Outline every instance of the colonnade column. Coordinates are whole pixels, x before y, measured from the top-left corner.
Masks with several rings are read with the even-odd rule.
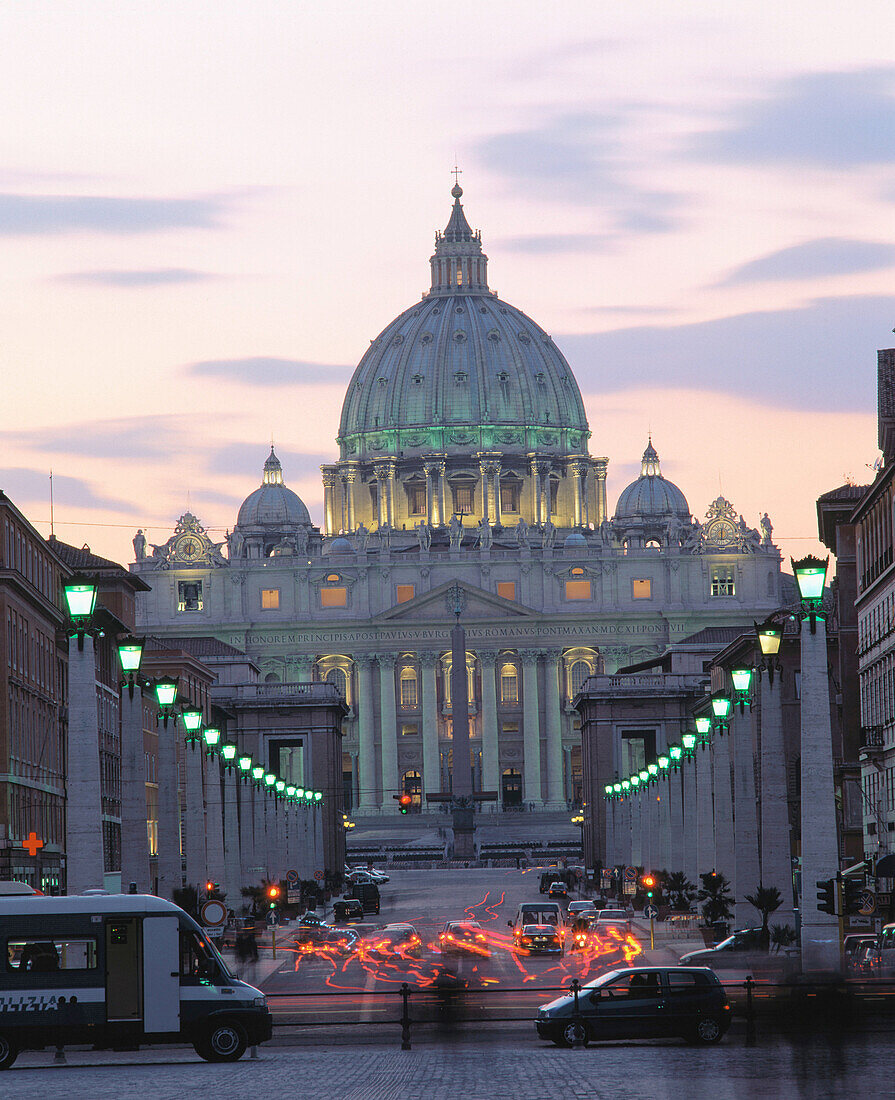
[[[761,852],[760,879],[763,886],[778,888],[784,902],[774,915],[774,922],[794,927],[792,872],[792,857],[782,721],[781,688],[779,681],[775,684],[766,672],[760,674],[759,688],[761,732],[760,767],[761,816]]]
[[[173,890],[182,888],[183,880],[181,830],[178,791],[178,775],[176,751],[176,728],[172,721],[166,724],[163,720],[158,730],[158,796],[157,863],[158,895],[168,900],[173,900]]]
[[[715,733],[712,744],[714,807],[714,827],[715,845],[714,870],[728,878],[731,892],[735,898],[737,894],[736,869],[734,851],[731,758],[729,732]]]
[[[253,816],[253,835],[254,873],[264,878],[268,877],[268,864],[265,825],[265,803],[266,797],[263,787],[263,781],[253,780],[252,802]]]
[[[321,467],[324,492],[324,512],[325,534],[329,535],[333,534],[335,529],[334,520],[334,490],[336,482],[336,467]]]
[[[242,886],[248,886],[256,883],[256,861],[254,853],[253,786],[250,779],[243,778],[239,785],[240,858],[240,877]]]
[[[490,495],[491,491],[490,482],[490,463],[484,460],[480,460],[479,463],[482,498],[482,516],[492,522],[490,506]]]
[[[447,500],[446,463],[442,461],[436,464],[436,476],[437,494],[439,513],[439,524],[442,526],[447,526],[449,519],[449,512]]]
[[[687,849],[693,838],[686,834],[683,815],[682,786],[683,776],[681,770],[669,769],[667,781],[668,805],[668,832],[669,836],[667,861],[664,866],[671,871],[684,870],[687,859]]]
[[[438,656],[433,652],[424,652],[419,655],[422,674],[422,741],[423,763],[423,794],[436,794],[442,791],[439,752],[437,706],[436,667]],[[423,797],[423,809],[427,805]]]
[[[618,808],[617,799],[611,798],[606,800],[605,811],[606,830],[605,843],[605,862],[607,866],[612,866],[615,860],[616,852],[617,812]]]
[[[494,507],[493,512],[493,521],[495,526],[502,526],[502,517],[500,495],[500,485],[501,463],[495,460],[492,465]]]
[[[547,796],[548,809],[564,809],[562,735],[559,684],[559,662],[562,650],[552,649],[545,652],[545,708],[546,730]]]
[[[396,471],[395,463],[392,461],[388,463],[387,472],[387,522],[390,527],[395,527],[396,514],[395,503]]]
[[[358,719],[359,763],[359,801],[358,808],[361,813],[375,811],[378,805],[375,760],[373,688],[372,681],[372,655],[362,654],[355,657],[358,685]]]
[[[348,531],[353,531],[355,528],[355,502],[354,497],[356,480],[358,471],[356,467],[348,467],[343,470],[344,475],[345,489],[344,487],[346,506],[346,526]]]
[[[571,461],[568,465],[568,469],[571,474],[573,481],[573,524],[577,527],[581,526],[582,522],[582,464],[578,461]]]
[[[735,713],[731,720],[731,735],[733,740],[734,768],[734,802],[735,822],[734,845],[737,892],[735,896],[738,905],[749,905],[742,901],[746,893],[753,893],[760,883],[755,777],[755,758],[751,715]]]
[[[656,837],[655,808],[656,804],[654,795],[649,784],[642,784],[640,789],[641,805],[641,834],[642,860],[645,870],[651,870],[654,862]]]
[[[380,654],[378,658],[380,673],[380,713],[382,792],[382,812],[386,814],[399,812],[399,806],[392,796],[400,793],[398,773],[396,731],[395,666],[396,658],[394,654]]]
[[[478,655],[481,664],[482,686],[482,725],[481,730],[482,752],[482,790],[497,791],[498,801],[480,803],[479,810],[486,812],[497,812],[500,802],[499,746],[496,687],[496,664],[498,653],[494,650],[480,650]]]
[[[696,791],[696,856],[697,876],[693,881],[698,884],[700,874],[707,873],[714,869],[715,853],[713,799],[712,790],[712,758],[708,748],[704,742],[695,751]]]
[[[102,888],[104,884],[104,863],[101,790],[94,639],[87,633],[79,641],[71,637],[68,649],[69,703],[66,791],[66,888],[68,894],[78,894],[89,887]],[[171,844],[170,820],[176,821],[167,802],[162,799],[161,773],[159,779],[159,857],[161,866],[162,811],[164,807],[170,821],[165,821],[166,843]],[[163,761],[160,730],[159,765]],[[174,772],[174,787],[176,796],[176,766]]]
[[[138,682],[122,689],[121,700],[121,890],[126,893],[131,882],[136,883],[138,894],[150,893],[150,879],[143,732],[143,695]]]
[[[523,666],[523,744],[524,748],[523,797],[525,802],[532,803],[539,808],[542,804],[541,779],[540,731],[539,700],[537,677],[539,650],[522,650],[521,655]]]
[[[635,867],[643,864],[642,833],[642,791],[638,788],[636,792],[630,796],[630,831],[631,835],[630,854],[630,865]]]
[[[608,518],[607,510],[606,493],[607,459],[595,459],[593,465],[595,484],[597,515],[595,519],[596,526]]]
[[[187,885],[197,886],[207,879],[206,854],[205,809],[203,786],[203,763],[205,755],[197,734],[187,740],[183,755],[184,810],[183,825]]]
[[[660,772],[660,781],[657,788],[658,800],[656,804],[657,838],[654,847],[657,869],[664,870],[669,868],[671,851],[670,844],[672,835],[671,822],[671,787],[677,776],[667,770]]]
[[[682,832],[684,839],[681,869],[692,883],[698,884],[699,862],[698,851],[697,796],[697,772],[696,763],[692,756],[684,759],[682,766],[682,805],[681,810]]]

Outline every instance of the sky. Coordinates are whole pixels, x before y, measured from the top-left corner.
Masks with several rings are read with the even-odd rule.
[[[187,507],[220,539],[257,483],[273,438],[289,483],[322,521],[320,463],[333,460],[343,389],[370,340],[426,289],[434,231],[447,223],[456,160],[468,219],[482,230],[491,287],[551,332],[579,379],[592,432],[591,452],[609,457],[609,504],[635,476],[650,431],[665,474],[682,488],[698,518],[721,491],[753,527],[767,510],[784,554],[817,552],[816,496],[842,483],[871,481],[876,449],[876,350],[895,343],[895,6],[888,2],[600,2],[291,2],[34,0],[0,5],[0,486],[43,533],[49,533],[49,471],[53,470],[55,534],[115,560],[129,561],[136,527],[161,544]]]

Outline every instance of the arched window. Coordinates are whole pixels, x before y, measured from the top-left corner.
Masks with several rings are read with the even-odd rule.
[[[338,689],[343,698],[347,698],[347,674],[345,670],[339,667],[335,667],[328,670],[325,676],[325,682],[332,684]]]
[[[451,705],[452,688],[451,684],[452,674],[452,665],[449,658],[443,661],[443,688],[444,700],[447,705]],[[475,698],[475,658],[469,653],[467,659],[467,702],[472,703]]]
[[[280,677],[277,673],[271,672],[267,674],[266,673],[264,683],[281,683]]]
[[[571,700],[581,689],[585,681],[591,674],[592,670],[589,664],[583,660],[577,660],[570,666],[568,675],[569,687],[569,696]]]
[[[415,709],[419,704],[417,671],[412,667],[405,666],[400,670],[400,704],[403,709]]]
[[[401,784],[401,793],[410,795],[412,799],[409,809],[410,813],[417,813],[421,812],[422,795],[422,786],[420,773],[416,770],[411,770],[403,773]]]
[[[518,675],[516,667],[512,663],[507,663],[502,666],[500,676],[501,702],[505,704],[518,704],[519,699],[518,692]]]

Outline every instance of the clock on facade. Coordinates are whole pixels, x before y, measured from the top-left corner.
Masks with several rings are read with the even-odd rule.
[[[734,545],[737,540],[737,533],[734,524],[728,519],[723,518],[715,521],[709,526],[707,533],[707,540],[719,546],[725,547]]]

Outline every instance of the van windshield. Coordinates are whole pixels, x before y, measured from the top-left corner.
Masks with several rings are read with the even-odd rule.
[[[520,907],[520,924],[559,924],[559,909],[555,904],[545,905],[531,904]]]

